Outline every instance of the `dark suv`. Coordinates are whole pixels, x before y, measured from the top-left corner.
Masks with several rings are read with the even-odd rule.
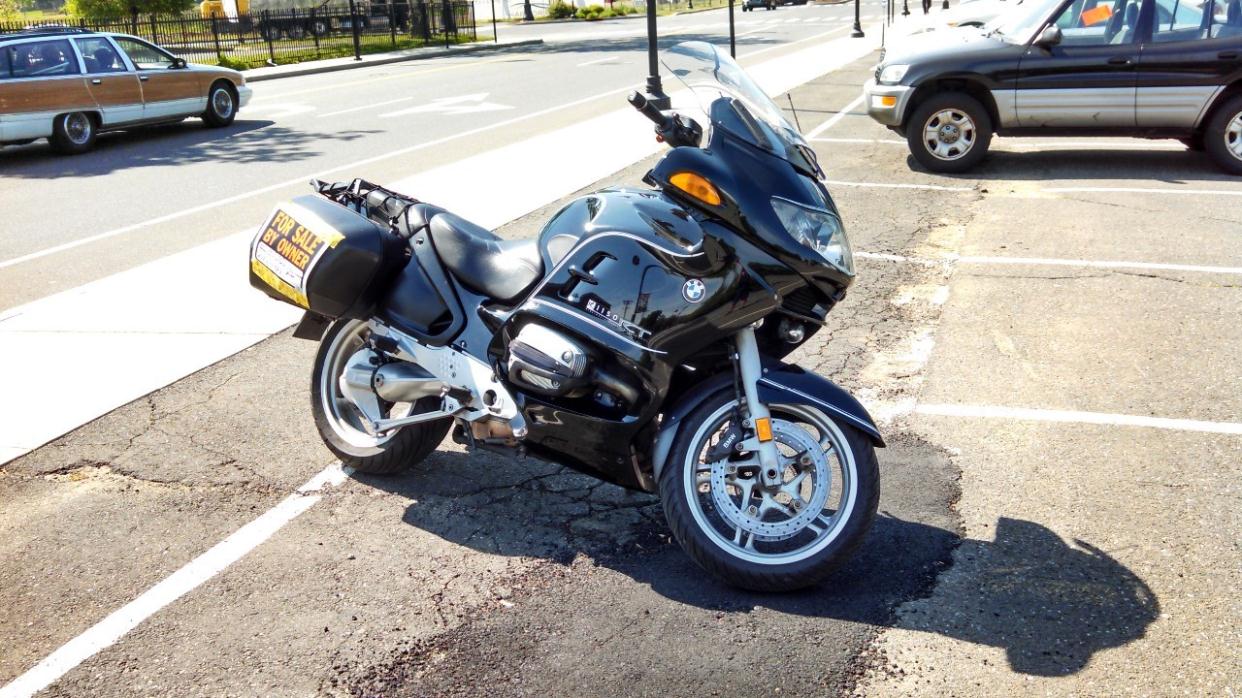
[[[1206,150],[1224,170],[1242,175],[1242,0],[1026,0],[984,29],[962,29],[911,36],[906,43],[884,55],[865,88],[869,115],[906,137],[913,156],[928,170],[961,173],[984,158],[994,132],[1004,135],[1130,136],[1180,139],[1194,150]]]

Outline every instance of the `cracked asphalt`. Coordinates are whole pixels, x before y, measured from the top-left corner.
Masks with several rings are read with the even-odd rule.
[[[960,187],[961,191],[832,186],[859,258],[859,278],[821,333],[791,358],[857,393],[883,421],[881,514],[858,555],[819,588],[791,595],[758,595],[725,588],[698,571],[671,541],[657,501],[535,459],[515,460],[445,444],[425,462],[398,477],[353,476],[262,545],[51,685],[46,695],[612,696],[903,695],[1226,695],[1239,690],[1239,462],[1238,436],[925,415],[917,404],[967,403],[1233,421],[1241,414],[1237,275],[957,263],[954,255],[1136,260],[1242,267],[1236,243],[1242,215],[1229,199],[1104,192],[1048,194],[1051,183],[1104,187],[1165,185],[1239,189],[1196,154],[1176,150],[1020,149],[1003,142],[980,172],[949,178],[918,171],[890,134],[862,115],[850,114],[814,144],[831,181]],[[309,411],[308,377],[315,346],[284,333],[120,409],[0,469],[1,684],[274,505],[333,459],[316,437]],[[874,55],[792,92],[804,129],[851,103],[875,60]],[[502,228],[505,237],[532,236],[560,202]],[[638,183],[651,159],[598,184]]]

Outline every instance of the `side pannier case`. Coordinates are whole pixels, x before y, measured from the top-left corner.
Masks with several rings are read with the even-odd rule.
[[[382,225],[351,209],[319,195],[304,195],[278,205],[252,242],[250,252],[250,284],[276,299],[290,303],[332,319],[343,318],[366,319],[374,314],[376,304],[383,296],[396,273],[405,266],[409,253],[405,241]]]

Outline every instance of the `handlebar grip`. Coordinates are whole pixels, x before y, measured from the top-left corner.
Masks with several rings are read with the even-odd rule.
[[[662,126],[666,124],[666,119],[664,115],[639,92],[633,91],[627,98],[630,104],[657,125]]]

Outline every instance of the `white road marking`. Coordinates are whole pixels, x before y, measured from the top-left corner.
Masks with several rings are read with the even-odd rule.
[[[0,689],[0,698],[28,698],[51,684],[84,661],[113,644],[148,618],[224,570],[268,539],[285,525],[320,501],[322,489],[342,483],[348,474],[337,462],[326,468],[274,507],[241,528],[127,604],[63,645],[33,667]]]
[[[906,183],[884,183],[825,180],[824,184],[836,186],[843,186],[865,188],[881,188],[904,189],[959,192],[968,192],[975,191],[975,187],[958,187],[937,185]]]
[[[1051,193],[1131,193],[1171,195],[1242,196],[1242,190],[1170,188],[1107,187],[1054,187],[1041,190]]]
[[[1147,271],[1166,271],[1231,275],[1242,275],[1242,267],[1236,267],[1131,261],[1103,260],[1099,261],[1079,259],[957,255],[948,255],[938,258],[916,257],[885,253],[874,253],[856,250],[854,257],[859,258],[927,266],[967,265],[1051,266],[1090,269],[1129,269]]]
[[[341,110],[318,115],[318,118],[326,118],[354,112],[362,111],[404,102],[410,101],[414,98],[411,96],[360,106],[353,107]]]
[[[1095,412],[980,405],[945,404],[920,404],[915,407],[914,413],[939,416],[1004,419],[1027,421],[1036,421],[1136,427],[1235,435],[1242,435],[1242,423],[1207,421]]]
[[[271,104],[265,104],[249,106],[245,108],[246,116],[253,116],[256,112],[270,119],[276,119],[315,111],[319,108],[311,104],[299,103],[273,103]]]
[[[387,118],[412,114],[423,114],[430,113],[434,114],[457,115],[496,111],[510,110],[516,107],[485,101],[489,93],[476,93],[462,96],[435,98],[431,103],[400,110],[380,114],[380,118]]]
[[[1066,150],[1099,150],[1103,151],[1114,150],[1183,150],[1182,145],[1175,146],[1167,144],[1109,143],[1069,142],[1034,143],[1006,142],[992,141],[992,151],[1027,150],[1043,151]],[[820,137],[808,139],[814,142],[898,145],[903,146],[907,145],[906,141],[897,139],[847,138]]]
[[[809,140],[815,139],[815,137],[833,127],[848,114],[863,103],[865,99],[865,95],[861,94],[855,99],[837,113],[815,128],[805,137]]]
[[[902,140],[892,139],[841,138],[820,137],[807,139],[813,142],[817,142],[841,144],[880,144],[906,146],[907,142]],[[841,114],[836,115],[841,117]]]
[[[618,56],[606,56],[606,57],[593,60],[578,64],[576,67],[584,67],[598,64],[610,61],[618,60]]]

